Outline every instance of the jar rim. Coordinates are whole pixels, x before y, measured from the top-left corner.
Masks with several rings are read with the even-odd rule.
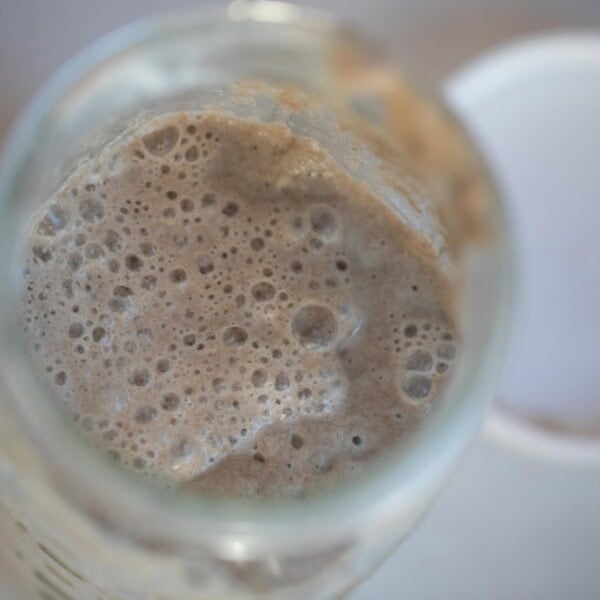
[[[0,361],[5,385],[14,397],[26,395],[30,400],[19,405],[19,411],[28,424],[38,422],[33,432],[42,452],[57,449],[56,437],[72,450],[53,456],[63,494],[83,511],[88,511],[91,503],[103,505],[103,499],[119,498],[119,515],[109,511],[102,517],[125,523],[130,532],[143,522],[148,536],[148,522],[159,532],[179,532],[181,539],[220,537],[225,552],[233,555],[242,551],[240,536],[251,543],[253,535],[260,534],[262,544],[267,540],[287,543],[291,531],[311,539],[321,531],[354,527],[374,514],[384,515],[398,509],[399,505],[415,502],[410,493],[417,481],[425,479],[443,479],[439,472],[449,470],[466,443],[474,434],[483,410],[480,396],[489,394],[505,341],[511,272],[505,225],[500,215],[497,225],[500,234],[496,260],[498,275],[489,310],[488,334],[479,349],[478,364],[464,366],[463,373],[447,386],[446,395],[451,400],[432,413],[411,439],[409,449],[398,447],[359,480],[350,480],[334,490],[306,498],[302,501],[258,502],[254,504],[232,499],[226,501],[172,494],[115,468],[77,434],[67,422],[49,407],[50,402],[39,402],[44,391],[32,380],[24,357],[15,352],[17,328],[12,315],[7,313],[6,290],[0,290]],[[302,8],[282,2],[238,0],[225,9],[184,11],[147,18],[121,28],[93,44],[63,66],[25,109],[9,136],[0,164],[0,209],[4,208],[23,181],[25,167],[38,131],[43,127],[49,108],[58,104],[66,92],[92,68],[122,52],[158,37],[203,26],[237,22],[276,23],[286,27],[302,27],[329,34],[338,28],[335,19],[318,10]],[[0,224],[0,237],[6,234],[7,222]],[[11,281],[9,273],[3,281]]]

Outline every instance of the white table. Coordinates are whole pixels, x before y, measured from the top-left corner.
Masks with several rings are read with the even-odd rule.
[[[399,599],[424,600],[454,599],[467,600],[597,600],[600,596],[600,474],[599,469],[563,467],[539,459],[525,458],[480,439],[471,449],[457,473],[419,527],[391,557],[375,575],[355,592],[351,600]]]

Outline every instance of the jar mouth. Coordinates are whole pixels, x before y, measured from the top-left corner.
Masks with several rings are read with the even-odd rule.
[[[126,529],[151,538],[153,533],[167,532],[187,540],[191,537],[225,536],[229,555],[247,552],[249,548],[238,541],[259,534],[263,545],[266,539],[286,543],[289,532],[306,535],[309,540],[323,530],[358,528],[376,515],[393,514],[400,507],[423,503],[413,492],[426,482],[440,482],[477,429],[484,410],[483,398],[489,396],[496,377],[505,341],[511,276],[510,260],[502,206],[493,205],[496,239],[483,265],[473,263],[474,268],[496,272],[488,282],[486,311],[478,337],[472,340],[445,391],[444,400],[409,439],[380,460],[360,479],[347,481],[334,489],[300,500],[249,501],[213,499],[199,495],[187,496],[165,491],[114,466],[78,434],[54,406],[40,385],[32,377],[26,354],[21,349],[21,335],[15,317],[18,300],[18,249],[11,244],[19,218],[17,201],[28,194],[28,172],[35,163],[35,144],[52,126],[53,111],[57,111],[73,87],[80,84],[93,69],[143,43],[189,31],[247,22],[278,24],[290,29],[306,29],[327,37],[341,31],[333,19],[324,13],[280,2],[260,1],[254,3],[235,1],[225,10],[184,12],[149,18],[125,27],[100,40],[63,66],[22,113],[6,144],[0,167],[0,209],[6,214],[0,223],[0,248],[5,259],[2,265],[3,283],[0,287],[0,367],[4,381],[3,402],[18,414],[37,452],[48,461],[46,476],[67,500],[110,530]],[[153,532],[148,532],[148,523],[152,523]]]

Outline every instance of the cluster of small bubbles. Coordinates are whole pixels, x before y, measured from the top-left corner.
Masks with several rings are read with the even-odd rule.
[[[410,401],[421,402],[432,395],[436,378],[446,374],[456,354],[456,346],[449,341],[452,337],[446,326],[438,325],[434,327],[430,322],[419,323],[415,321],[402,326],[402,335],[405,341],[401,346],[400,339],[396,340],[397,344],[396,351],[400,352],[403,347],[404,361],[404,377],[402,383],[402,389]]]
[[[382,355],[352,354],[350,350],[362,329],[364,300],[372,291],[359,291],[357,278],[373,280],[346,235],[348,211],[340,210],[347,197],[311,171],[305,194],[280,188],[277,177],[255,183],[261,169],[252,170],[252,182],[239,175],[228,129],[232,123],[179,114],[152,120],[108,155],[82,167],[40,211],[33,232],[27,277],[28,331],[36,331],[35,350],[44,362],[44,372],[71,408],[75,421],[121,463],[174,482],[190,479],[223,465],[229,456],[244,454],[266,473],[277,450],[252,446],[269,427],[285,428],[280,461],[290,478],[304,466],[293,457],[312,456],[318,435],[329,442],[331,430],[357,382]],[[432,399],[436,381],[448,370],[457,350],[448,327],[403,318],[390,346],[397,351],[403,376],[399,389],[413,402]],[[356,457],[373,450],[367,428],[352,425],[344,435],[345,451]],[[327,452],[312,460],[319,473],[332,471],[335,461]],[[299,166],[298,185],[306,185]],[[267,142],[258,134],[256,148]]]

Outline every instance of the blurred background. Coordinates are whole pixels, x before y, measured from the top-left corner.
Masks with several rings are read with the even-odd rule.
[[[357,24],[389,49],[391,53],[410,69],[429,81],[436,81],[450,73],[466,60],[483,50],[514,37],[548,29],[581,27],[588,28],[600,25],[600,1],[592,0],[315,0],[307,2],[303,0],[296,3],[322,7],[335,12],[348,22]],[[228,3],[205,0],[105,0],[101,2],[89,0],[0,0],[0,80],[2,87],[0,102],[0,136],[28,97],[63,62],[91,41],[132,20],[158,11],[226,5]]]
[[[352,600],[398,599],[425,600],[450,599],[597,600],[600,596],[600,467],[591,465],[567,465],[514,451],[481,437],[471,448],[458,471],[422,524],[370,580],[351,595]],[[328,9],[377,40],[404,67],[429,85],[440,85],[461,66],[487,50],[512,39],[541,32],[600,27],[600,0],[346,0],[315,0],[309,4]],[[0,0],[0,141],[26,100],[62,63],[94,39],[134,19],[160,11],[227,3],[175,0]],[[17,597],[0,583],[0,598],[9,600]],[[598,387],[593,400],[600,406]],[[600,126],[593,138],[600,140]]]

